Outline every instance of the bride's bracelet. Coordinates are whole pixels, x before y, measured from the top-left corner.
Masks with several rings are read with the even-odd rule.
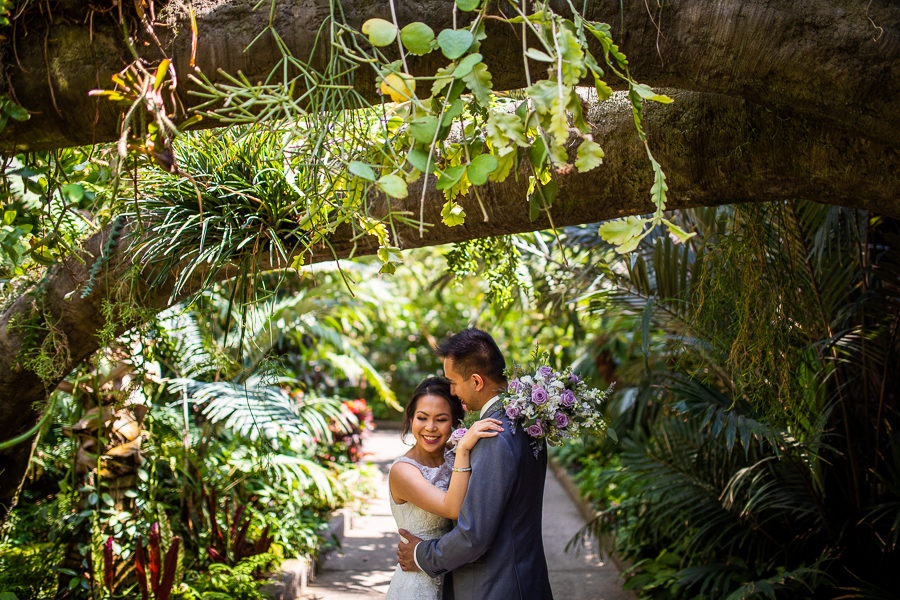
[[[472,471],[472,467],[470,465],[469,467],[465,467],[461,468],[453,467],[452,470],[454,472],[470,472]]]

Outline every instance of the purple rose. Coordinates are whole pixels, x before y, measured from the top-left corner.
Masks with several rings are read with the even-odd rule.
[[[508,384],[508,391],[512,393],[516,393],[519,389],[520,383],[517,379],[512,379]]]
[[[539,419],[536,423],[526,428],[526,433],[530,436],[536,438],[540,437],[544,434],[544,430]]]
[[[540,405],[544,404],[548,400],[549,396],[547,392],[543,387],[535,386],[532,390],[532,400],[535,404]]]
[[[568,378],[568,382],[572,384],[576,384],[580,381],[580,377],[579,377],[573,373],[571,373]]]
[[[565,407],[571,407],[574,405],[576,398],[574,392],[565,388],[560,394],[560,404]]]
[[[557,427],[561,429],[566,427],[569,423],[569,418],[566,414],[561,411],[557,411],[554,416]]]
[[[460,428],[453,431],[450,437],[450,442],[458,442],[464,437],[467,432],[467,428]]]
[[[507,407],[506,412],[507,417],[513,420],[521,416],[521,410],[519,407],[511,405],[512,406]]]
[[[545,381],[549,380],[553,373],[553,369],[548,366],[543,366],[538,369],[539,374]]]

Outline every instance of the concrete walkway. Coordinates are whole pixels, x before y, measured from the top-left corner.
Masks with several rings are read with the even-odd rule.
[[[354,517],[343,541],[343,553],[333,553],[325,559],[324,565],[309,588],[305,598],[312,600],[376,599],[384,597],[396,564],[396,546],[398,539],[388,503],[387,470],[391,462],[409,448],[400,441],[398,431],[380,430],[369,435],[363,447],[370,461],[379,467],[384,476],[376,498],[370,504],[366,515]],[[576,555],[563,553],[566,543],[585,523],[578,508],[549,469],[544,496],[543,539],[554,597],[558,600],[631,600],[636,596],[622,589],[618,572],[613,564],[592,553]]]

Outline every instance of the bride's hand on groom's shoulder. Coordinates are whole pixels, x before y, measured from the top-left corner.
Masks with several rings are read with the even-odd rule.
[[[458,447],[458,451],[469,452],[475,445],[479,439],[490,437],[494,437],[503,431],[502,423],[498,419],[490,418],[486,418],[475,422],[467,431],[459,443]]]
[[[420,571],[415,561],[414,555],[416,545],[423,540],[404,529],[399,529],[399,533],[401,540],[398,546],[398,561],[403,571]]]

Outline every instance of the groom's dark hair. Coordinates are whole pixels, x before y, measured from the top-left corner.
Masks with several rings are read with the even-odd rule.
[[[506,366],[502,353],[494,340],[487,332],[474,328],[467,328],[447,338],[437,346],[436,353],[441,358],[451,358],[455,369],[467,377],[477,373],[496,382],[503,383],[506,379],[504,373]]]

